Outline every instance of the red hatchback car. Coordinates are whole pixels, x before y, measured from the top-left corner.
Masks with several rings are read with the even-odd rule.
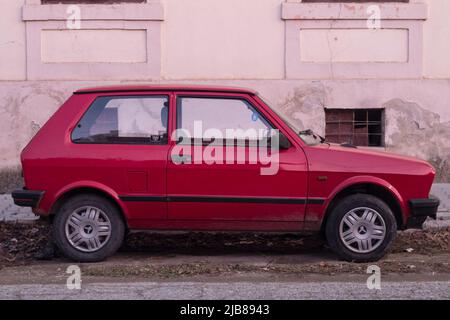
[[[296,127],[273,110],[254,92],[248,89],[184,86],[128,86],[85,89],[75,92],[59,109],[24,149],[21,156],[25,187],[12,193],[16,205],[32,207],[36,215],[51,216],[56,244],[67,257],[77,261],[100,261],[113,254],[121,245],[127,231],[133,229],[173,230],[308,231],[323,232],[331,248],[343,259],[360,262],[380,259],[389,250],[398,229],[420,227],[427,217],[435,218],[439,201],[428,196],[436,172],[427,162],[390,154],[361,150],[350,145],[330,144],[310,130]]]

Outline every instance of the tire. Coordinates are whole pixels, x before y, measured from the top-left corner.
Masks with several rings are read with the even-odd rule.
[[[99,262],[114,254],[120,247],[123,241],[125,233],[125,225],[119,211],[115,205],[108,200],[98,195],[86,194],[82,194],[70,198],[66,200],[56,214],[53,223],[53,232],[54,240],[57,246],[63,254],[70,259],[79,262]]]
[[[377,197],[365,194],[354,194],[346,197],[339,201],[330,214],[326,224],[325,231],[328,244],[333,251],[343,260],[355,262],[366,262],[377,261],[387,254],[390,250],[397,233],[397,225],[395,217],[388,205]]]

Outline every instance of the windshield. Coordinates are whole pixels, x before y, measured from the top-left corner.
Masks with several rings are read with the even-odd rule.
[[[293,130],[307,145],[315,145],[320,144],[324,142],[324,140],[320,135],[316,134],[310,129],[301,128],[283,114],[269,105],[265,99],[258,94],[258,96],[271,110],[277,114],[277,116]]]

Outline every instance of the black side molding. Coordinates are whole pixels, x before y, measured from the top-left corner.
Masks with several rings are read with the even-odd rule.
[[[166,197],[160,196],[118,196],[123,201],[128,202],[132,201],[147,202],[194,202],[217,203],[262,203],[285,204],[323,204],[326,200],[319,198],[313,198],[309,199],[303,198],[270,198],[248,197],[222,197],[200,196],[170,196]]]
[[[24,207],[36,207],[43,196],[45,192],[43,191],[31,190],[21,189],[17,189],[19,190],[14,190],[12,193],[12,197],[16,205]]]
[[[224,203],[263,203],[286,204],[306,204],[306,199],[300,198],[263,198],[253,197],[249,198],[239,197],[223,197],[195,196],[191,197],[183,196],[169,196],[167,201],[172,202],[189,202]]]
[[[159,196],[119,196],[120,199],[125,202],[165,202],[167,201],[167,197]]]

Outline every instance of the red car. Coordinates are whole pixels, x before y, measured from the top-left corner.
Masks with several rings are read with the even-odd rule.
[[[389,250],[398,229],[420,227],[427,217],[435,218],[439,201],[428,196],[436,171],[427,162],[390,154],[361,150],[350,145],[331,144],[310,130],[298,128],[273,110],[252,90],[235,88],[182,86],[128,86],[84,89],[76,92],[66,101],[24,149],[21,156],[25,187],[12,193],[16,205],[32,207],[34,214],[51,217],[56,244],[67,257],[77,261],[99,261],[111,255],[120,247],[126,232],[131,229],[176,230],[201,230],[280,231],[289,232],[312,231],[323,232],[331,248],[343,259],[360,262],[380,259]]]

